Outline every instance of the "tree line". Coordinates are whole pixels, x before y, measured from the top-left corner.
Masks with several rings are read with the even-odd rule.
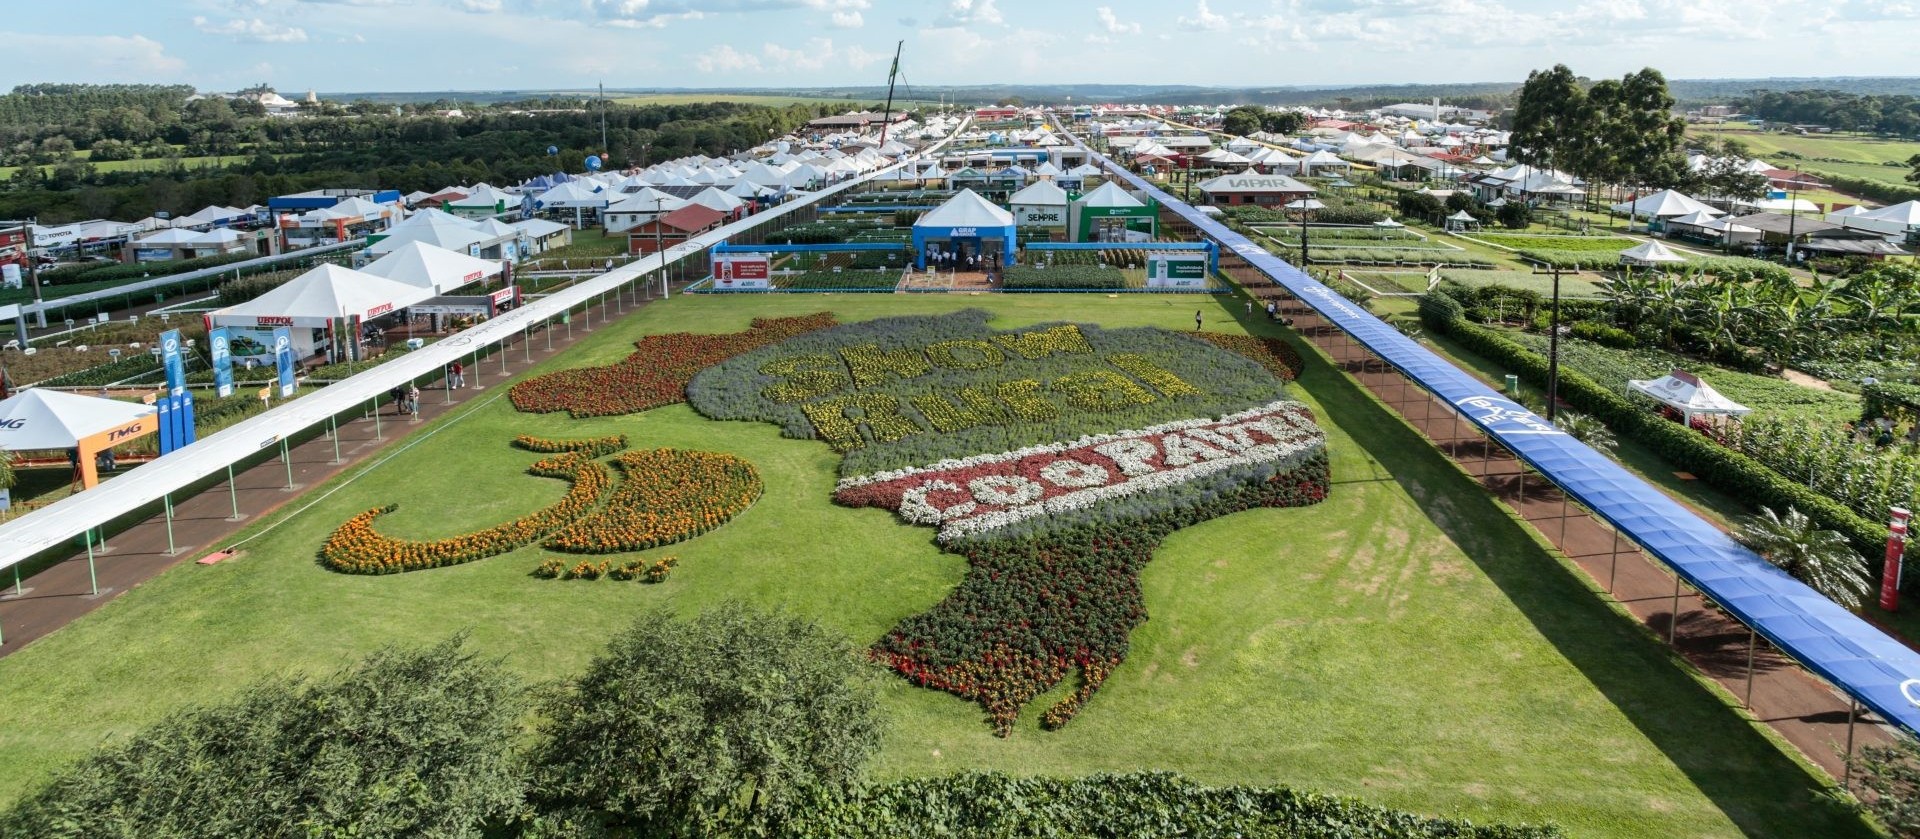
[[[1589,185],[1610,184],[1635,188],[1695,191],[1718,197],[1751,199],[1765,193],[1767,179],[1741,167],[1747,150],[1736,141],[1705,141],[1698,149],[1708,155],[1707,164],[1696,170],[1688,162],[1684,119],[1673,113],[1676,101],[1660,71],[1648,67],[1618,79],[1603,79],[1589,83],[1563,64],[1531,73],[1519,92],[1511,120],[1510,156],[1514,161],[1548,169],[1556,169],[1584,179]]]
[[[601,154],[612,169],[695,154],[725,156],[789,132],[836,106],[798,104],[781,107],[724,102],[641,106],[605,104],[606,148],[602,148],[601,106],[592,99],[554,98],[477,107],[458,119],[439,115],[436,105],[323,104],[297,119],[269,118],[256,102],[216,97],[185,102],[186,88],[147,86],[26,86],[0,98],[0,139],[0,162],[21,167],[0,186],[0,216],[37,215],[47,224],[99,217],[135,219],[157,212],[190,212],[212,203],[246,206],[276,194],[322,187],[390,188],[414,192],[473,182],[514,183],[542,173],[583,170],[586,155]],[[94,162],[135,157],[154,159],[153,166],[112,172]],[[209,165],[188,160],[207,155],[233,155],[241,161]]]
[[[1829,89],[1787,91],[1759,90],[1732,102],[1741,111],[1771,122],[1823,125],[1847,131],[1860,131],[1900,137],[1920,137],[1920,97],[1906,94],[1864,95]]]

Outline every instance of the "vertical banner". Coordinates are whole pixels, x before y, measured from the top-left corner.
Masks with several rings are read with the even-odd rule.
[[[1898,595],[1903,565],[1903,557],[1909,525],[1912,513],[1904,508],[1892,507],[1889,511],[1890,516],[1888,541],[1886,547],[1880,601],[1880,607],[1888,611],[1895,611],[1898,606]]]
[[[195,399],[190,391],[183,394],[180,398],[180,404],[178,408],[181,445],[190,445],[197,440],[196,416]]]
[[[178,329],[164,331],[159,337],[162,349],[162,358],[165,371],[168,393],[177,396],[185,391],[184,357],[180,334]]]
[[[284,398],[291,397],[295,390],[294,365],[295,360],[291,343],[291,331],[289,327],[276,327],[273,332],[275,354],[277,359],[280,396]]]
[[[161,455],[165,455],[173,451],[176,447],[176,443],[173,438],[172,407],[172,397],[168,396],[155,401],[159,441],[159,451]]]
[[[227,327],[219,327],[209,332],[209,344],[217,396],[224,399],[234,393],[233,366],[230,343],[231,337]]]

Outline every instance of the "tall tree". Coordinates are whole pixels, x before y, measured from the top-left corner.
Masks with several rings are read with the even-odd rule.
[[[1514,161],[1547,168],[1563,165],[1569,139],[1581,123],[1586,96],[1578,79],[1565,64],[1557,64],[1549,70],[1531,72],[1519,92],[1513,117],[1513,128],[1510,146]]]
[[[1652,67],[1624,76],[1620,84],[1617,106],[1603,125],[1618,138],[1618,175],[1629,183],[1664,188],[1684,183],[1688,172],[1683,150],[1685,120],[1673,112],[1675,101],[1662,74]]]
[[[517,685],[494,662],[480,660],[456,639],[422,650],[383,650],[353,669],[319,682],[279,679],[258,683],[227,702],[179,714],[81,761],[0,817],[0,835],[52,839],[108,836],[189,837],[338,836],[369,837],[478,837],[486,821],[511,819],[521,807],[522,773],[512,755],[521,707]]]
[[[650,836],[757,835],[787,816],[817,787],[840,787],[852,780],[879,745],[879,711],[859,657],[843,640],[811,623],[731,604],[684,621],[652,610],[615,638],[588,670],[545,704],[546,738],[534,754],[534,798],[544,809],[577,821]]]

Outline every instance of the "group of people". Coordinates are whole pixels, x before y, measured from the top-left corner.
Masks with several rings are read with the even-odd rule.
[[[932,267],[939,270],[956,270],[997,272],[1000,268],[1000,256],[997,252],[988,254],[984,259],[978,254],[970,253],[963,255],[953,251],[943,251],[931,254]]]
[[[405,386],[396,386],[390,390],[389,394],[396,408],[395,415],[406,415],[417,418],[419,414],[419,406],[420,392],[417,385],[409,384]]]

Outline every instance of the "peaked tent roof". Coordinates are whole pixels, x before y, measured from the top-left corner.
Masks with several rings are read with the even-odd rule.
[[[1696,414],[1716,414],[1740,416],[1751,413],[1751,409],[1725,397],[1710,385],[1684,370],[1674,369],[1667,375],[1655,380],[1629,380],[1629,386],[1633,391],[1644,394],[1678,410],[1690,417]]]
[[[1014,193],[1008,199],[1010,204],[1064,206],[1069,202],[1066,192],[1051,181],[1038,181]]]
[[[368,251],[376,255],[390,253],[410,242],[423,242],[453,251],[466,251],[468,246],[498,238],[469,223],[456,224],[437,220],[433,222],[409,226],[400,225],[390,228],[386,237],[368,247]]]
[[[1902,203],[1860,214],[1859,217],[1878,220],[1893,221],[1911,226],[1920,225],[1920,201],[1914,201],[1910,200]]]
[[[744,202],[738,197],[730,194],[716,187],[709,187],[688,199],[692,203],[708,207],[724,213],[728,213],[743,206]]]
[[[10,451],[72,448],[82,439],[124,425],[155,411],[152,406],[40,388],[30,388],[0,402],[0,450]]]
[[[363,273],[412,286],[424,287],[439,293],[501,273],[503,269],[499,262],[481,259],[414,240],[361,268]]]
[[[1650,241],[1622,251],[1619,256],[1621,262],[1634,265],[1651,265],[1684,263],[1685,259],[1660,242]]]
[[[1705,204],[1675,190],[1668,189],[1646,195],[1634,201],[1613,205],[1614,210],[1640,216],[1667,217],[1682,216],[1698,212],[1705,212],[1714,216],[1725,215],[1722,211]]]
[[[253,316],[280,316],[300,318],[338,318],[366,315],[383,307],[397,310],[434,296],[433,289],[408,284],[331,264],[322,264],[257,298],[217,311],[213,315]]]
[[[518,196],[510,194],[485,184],[481,184],[466,194],[463,198],[446,201],[447,206],[475,206],[475,207],[500,205],[517,206],[522,199]]]
[[[992,203],[970,189],[963,190],[938,207],[923,214],[914,224],[915,228],[1008,227],[1015,225],[1010,212]]]
[[[1077,206],[1104,208],[1135,208],[1147,206],[1142,202],[1127,192],[1115,181],[1107,181],[1097,188],[1087,193],[1075,202]]]

